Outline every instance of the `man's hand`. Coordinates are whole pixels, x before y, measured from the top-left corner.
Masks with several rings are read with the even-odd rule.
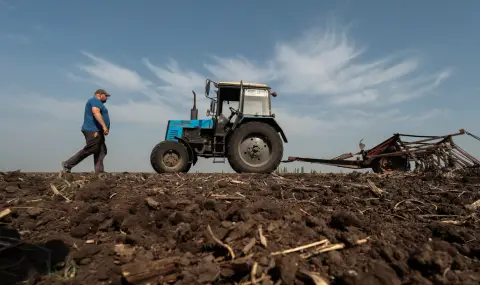
[[[104,135],[108,135],[109,131],[110,130],[106,127],[103,127],[103,129]]]

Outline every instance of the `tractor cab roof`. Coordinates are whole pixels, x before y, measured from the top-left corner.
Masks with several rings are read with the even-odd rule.
[[[249,87],[264,88],[270,89],[270,87],[269,86],[265,84],[251,83],[243,82],[243,86],[245,87]],[[227,86],[234,87],[240,87],[240,82],[218,82],[218,87],[229,87]]]

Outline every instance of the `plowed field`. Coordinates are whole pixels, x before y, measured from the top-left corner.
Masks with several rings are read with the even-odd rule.
[[[0,256],[0,284],[137,284],[419,284],[480,284],[480,201],[480,175],[476,172],[456,176],[422,175],[324,174],[250,175],[204,174],[173,174],[169,175],[114,173],[101,176],[77,173],[61,178],[55,173],[31,173],[12,172],[0,174]]]

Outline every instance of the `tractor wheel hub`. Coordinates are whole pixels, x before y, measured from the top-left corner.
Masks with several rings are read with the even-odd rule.
[[[255,137],[249,137],[243,140],[239,147],[240,155],[243,161],[250,165],[254,166],[258,166],[259,164],[263,164],[267,162],[270,156],[270,150],[269,143],[261,137],[253,136]]]
[[[178,153],[177,155],[174,151],[170,150],[171,151],[166,152],[164,156],[163,155],[163,160],[166,166],[167,165],[169,167],[174,167],[177,163],[178,165],[179,160]]]

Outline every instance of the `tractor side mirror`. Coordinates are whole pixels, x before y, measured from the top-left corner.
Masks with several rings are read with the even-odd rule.
[[[205,92],[208,97],[210,90],[210,81],[207,81],[207,83],[205,87]]]
[[[215,114],[215,102],[213,101],[211,101],[210,106],[210,110],[209,111],[213,114]]]

